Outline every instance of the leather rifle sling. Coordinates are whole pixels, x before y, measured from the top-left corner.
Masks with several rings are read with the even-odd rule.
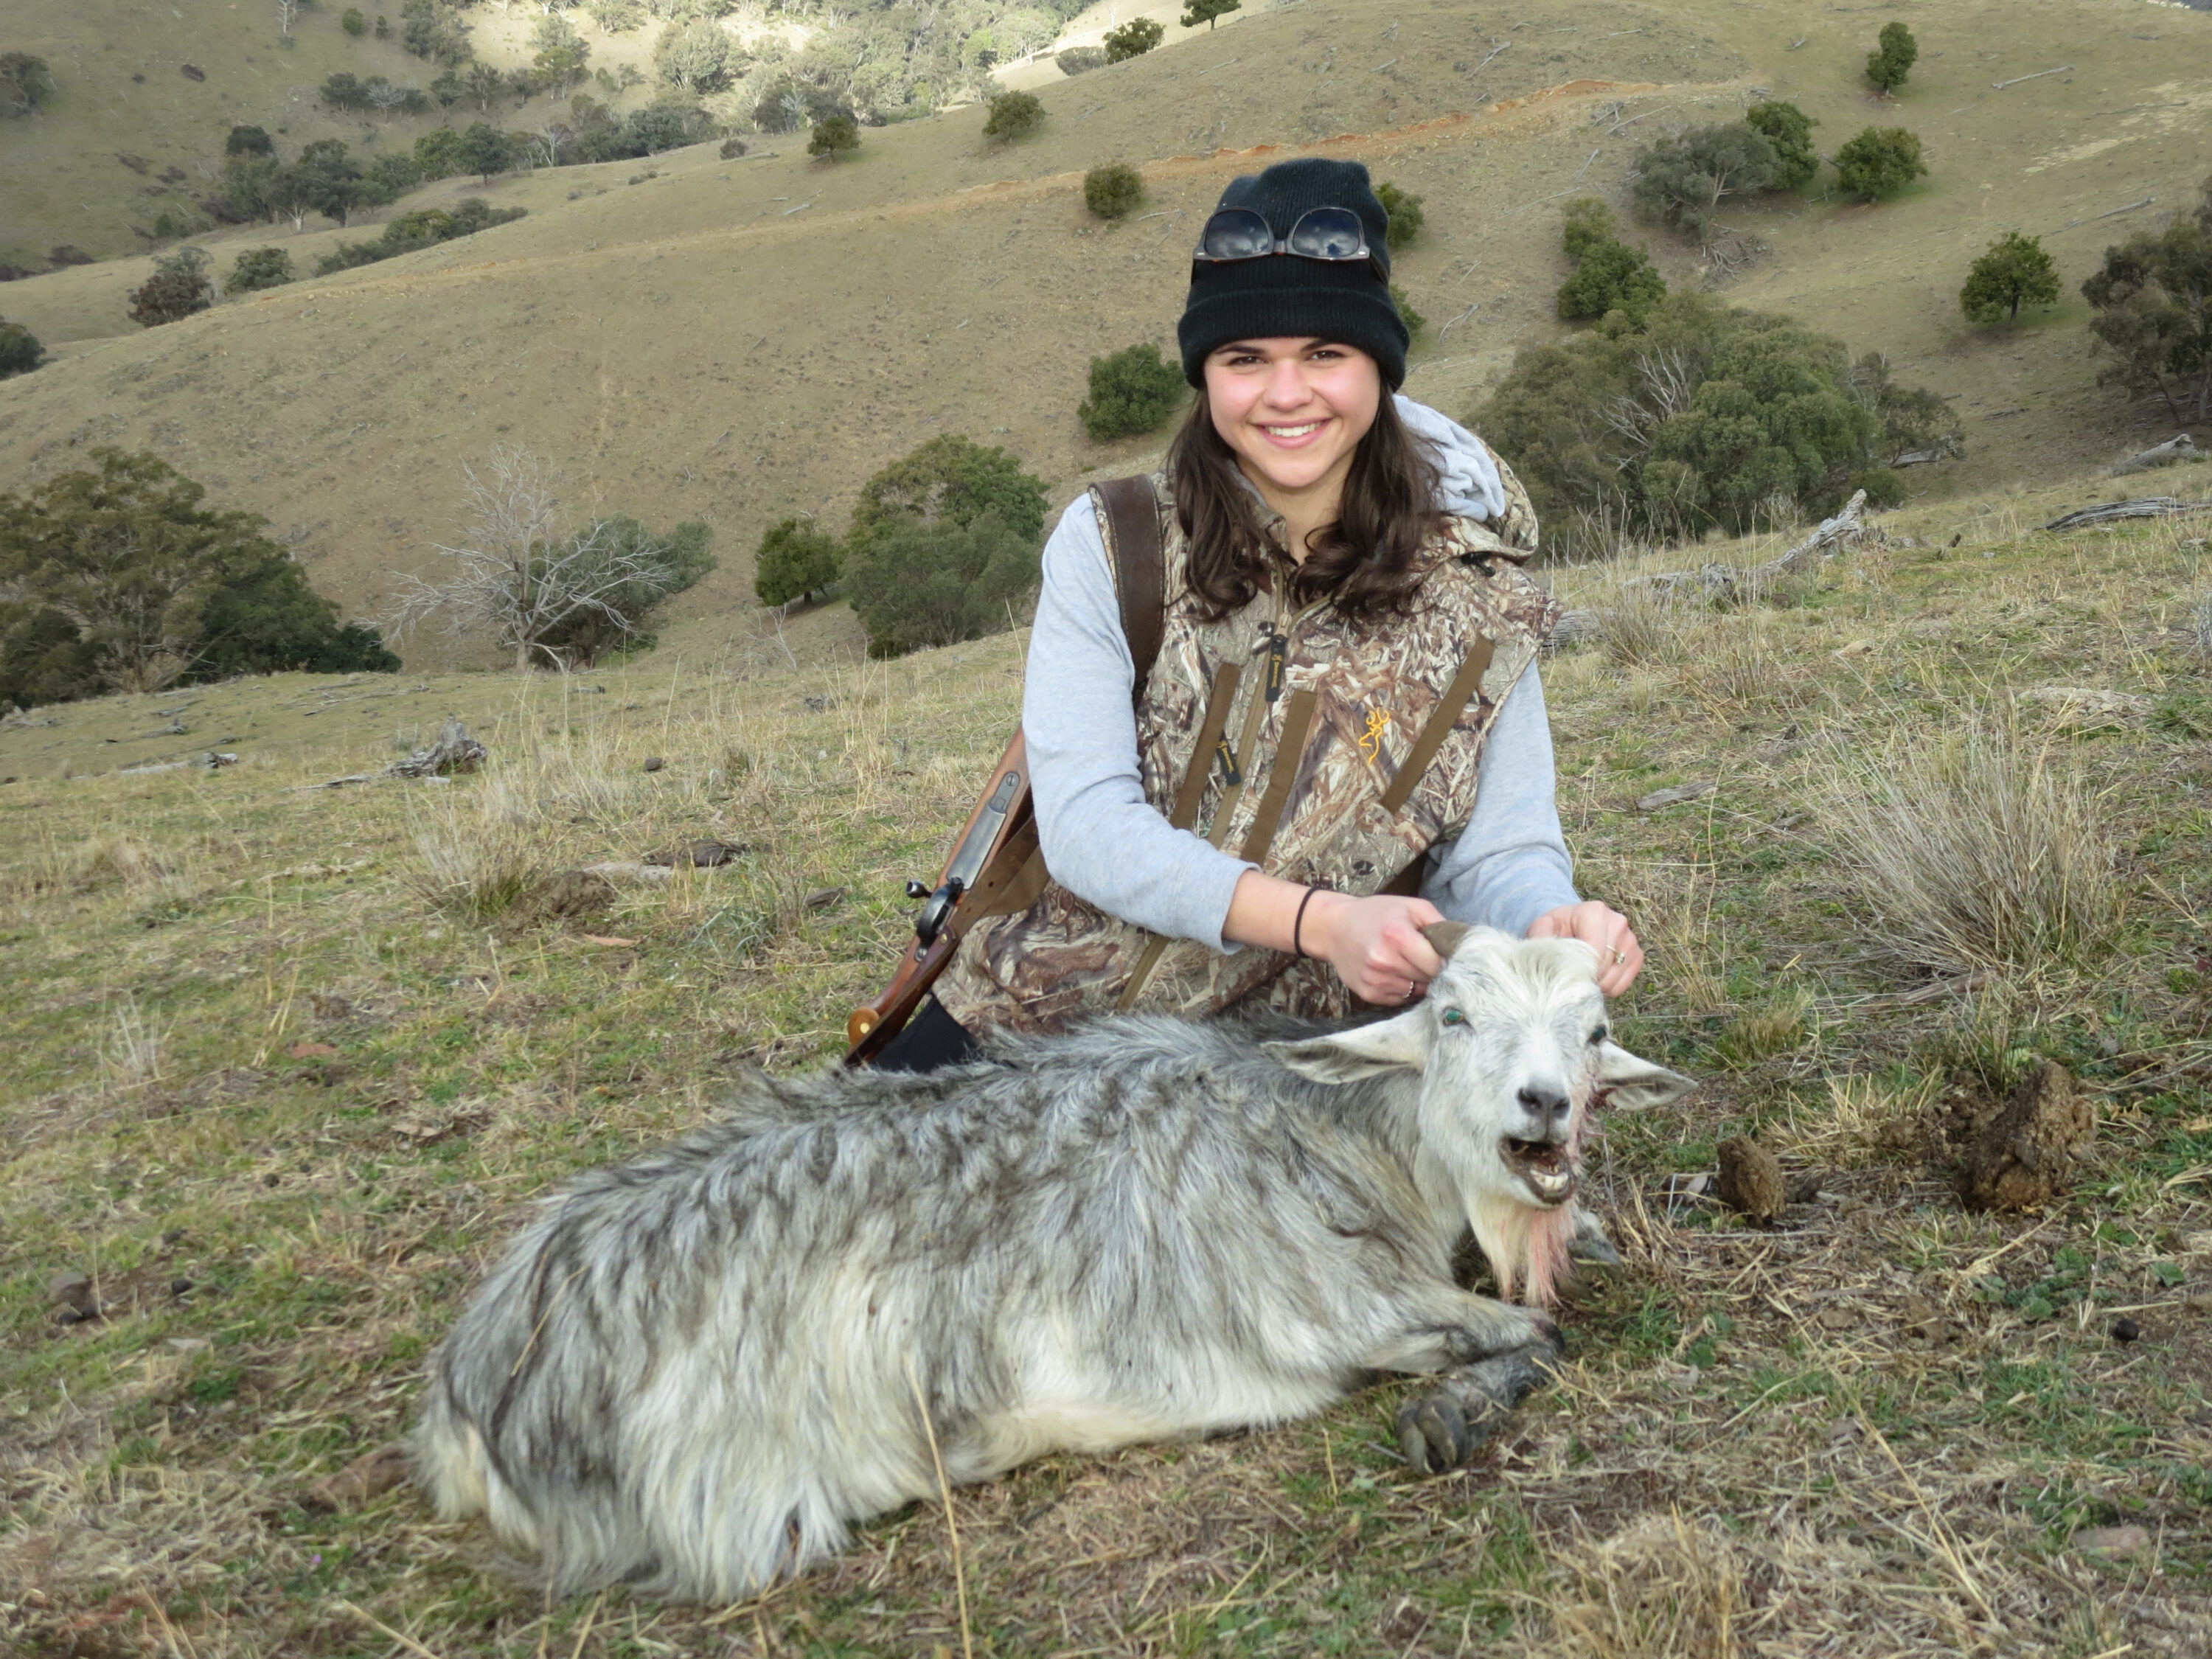
[[[1476,693],[1494,655],[1494,641],[1486,635],[1479,635],[1441,701],[1433,710],[1379,801],[1384,811],[1395,814],[1405,806],[1420,780],[1432,763],[1468,702]]]
[[[1164,562],[1158,500],[1148,476],[1138,475],[1103,482],[1091,489],[1133,665],[1133,698],[1140,699],[1161,647],[1164,624]],[[967,916],[960,933],[980,921],[1025,910],[1041,896],[1049,877],[1033,817],[1009,836],[955,916]]]

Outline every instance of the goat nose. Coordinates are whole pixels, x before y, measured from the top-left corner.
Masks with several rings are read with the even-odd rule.
[[[1531,1115],[1545,1124],[1554,1136],[1564,1133],[1571,1103],[1566,1094],[1559,1089],[1540,1085],[1528,1085],[1518,1090],[1518,1102]]]

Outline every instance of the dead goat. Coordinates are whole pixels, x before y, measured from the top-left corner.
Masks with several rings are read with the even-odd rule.
[[[1455,1287],[1449,1255],[1471,1227],[1505,1295],[1547,1303],[1576,1230],[1575,1179],[1595,1104],[1656,1105],[1692,1085],[1611,1043],[1589,946],[1440,925],[1430,936],[1449,959],[1423,1003],[1380,1022],[1338,1030],[1290,1023],[1115,1017],[1057,1037],[1001,1039],[987,1062],[921,1076],[848,1070],[748,1082],[730,1116],[632,1164],[588,1174],[549,1201],[477,1295],[437,1354],[414,1463],[444,1516],[485,1512],[502,1540],[535,1553],[551,1587],[568,1590],[619,1582],[678,1599],[726,1600],[753,1594],[840,1548],[852,1524],[938,1491],[930,1430],[950,1480],[978,1482],[1037,1456],[1277,1423],[1315,1412],[1379,1372],[1448,1373],[1400,1413],[1401,1446],[1417,1469],[1454,1468],[1540,1376],[1559,1339],[1544,1313]]]

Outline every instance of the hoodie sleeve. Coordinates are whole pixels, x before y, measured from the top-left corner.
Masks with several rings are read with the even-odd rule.
[[[1156,933],[1196,940],[1228,953],[1239,948],[1221,937],[1234,889],[1249,864],[1222,852],[1195,834],[1175,828],[1146,799],[1141,782],[1133,696],[1134,675],[1108,556],[1088,493],[1068,507],[1042,551],[1042,583],[1027,660],[1023,718],[1041,846],[1053,878],[1072,892],[1118,917]]]
[[[1508,695],[1498,714],[1478,768],[1477,797],[1468,823],[1459,838],[1433,848],[1421,893],[1453,921],[1496,927],[1520,938],[1537,918],[1555,908],[1579,902],[1557,808],[1553,752],[1545,700],[1537,671],[1533,665]]]

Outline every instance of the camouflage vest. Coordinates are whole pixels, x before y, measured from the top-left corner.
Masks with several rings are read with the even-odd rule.
[[[1141,780],[1150,803],[1175,823],[1286,880],[1366,896],[1413,880],[1431,846],[1459,836],[1472,811],[1482,749],[1498,708],[1556,623],[1559,605],[1519,568],[1535,547],[1535,516],[1517,480],[1500,463],[1510,507],[1496,526],[1450,517],[1418,556],[1423,579],[1407,609],[1377,622],[1351,622],[1324,600],[1291,614],[1277,593],[1263,591],[1237,613],[1209,623],[1186,587],[1187,549],[1163,473],[1152,479],[1162,516],[1166,605],[1161,648],[1137,707]],[[1114,917],[1049,879],[1039,854],[1000,907],[974,922],[934,991],[945,1008],[969,1029],[1052,1030],[1074,1017],[1124,1006],[1203,1015],[1258,996],[1269,1006],[1309,1017],[1340,1015],[1358,1006],[1327,963],[1253,946],[1225,955],[1200,942],[1161,938]]]

